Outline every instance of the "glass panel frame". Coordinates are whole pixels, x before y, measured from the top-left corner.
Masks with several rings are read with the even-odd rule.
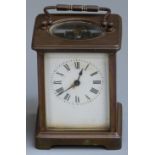
[[[73,20],[70,20],[61,22],[55,24],[49,28],[49,33],[52,35],[56,36],[60,38],[71,40],[83,40],[92,39],[100,36],[104,34],[105,33],[104,28],[101,27],[94,23],[92,23],[88,21]]]

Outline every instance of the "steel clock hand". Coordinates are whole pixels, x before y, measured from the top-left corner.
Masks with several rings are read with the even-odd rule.
[[[78,79],[74,81],[74,85],[77,86],[81,85],[80,84],[80,80],[79,82],[81,75],[82,77],[83,69],[81,69],[81,71],[79,73]]]
[[[72,88],[76,86],[75,85],[74,82],[72,85],[63,91],[56,95],[58,96],[62,94]]]
[[[80,85],[80,80],[79,82],[81,75],[82,77],[83,69],[81,69],[80,73],[79,71],[79,76],[77,80],[74,81],[71,86],[66,89],[58,94],[56,95],[58,96],[71,89],[72,88],[73,88]]]
[[[79,81],[81,76],[82,76],[83,72],[83,67],[79,73],[79,76],[77,80]]]

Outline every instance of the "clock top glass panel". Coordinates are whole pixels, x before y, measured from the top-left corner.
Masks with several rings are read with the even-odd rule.
[[[101,130],[99,129],[108,130],[110,127],[110,116],[109,89],[109,63],[108,54],[98,53],[45,53],[44,57],[45,69],[45,99],[46,121],[46,125],[48,128],[61,129],[76,129],[87,130],[85,129],[94,130]]]
[[[66,39],[75,40],[81,40],[94,38],[99,36],[104,33],[103,28],[102,28],[90,22],[82,21],[74,20],[76,21],[65,21],[60,23],[54,24],[54,25],[50,27],[49,32],[52,35],[58,36],[58,37]]]

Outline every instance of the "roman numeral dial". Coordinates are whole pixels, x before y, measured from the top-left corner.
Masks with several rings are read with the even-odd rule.
[[[70,71],[70,68],[68,64],[65,64],[64,66],[67,71]]]
[[[90,64],[87,64],[84,70],[86,71],[88,69],[89,65]]]
[[[78,103],[80,102],[80,98],[77,96],[75,96],[75,102]]]
[[[90,90],[90,92],[94,93],[92,94],[96,94],[100,91],[92,87]]]
[[[89,100],[92,99],[87,95],[84,96]]]
[[[78,69],[80,68],[80,62],[74,62],[75,68]]]
[[[62,94],[64,90],[64,89],[65,88],[61,87],[57,89],[56,90],[58,96]]]
[[[52,83],[57,84],[62,84],[62,81],[55,81]]]
[[[98,74],[98,71],[91,73],[90,76],[94,76],[94,75]]]
[[[78,106],[90,103],[95,102],[95,99],[101,94],[103,89],[102,87],[104,86],[102,83],[103,79],[103,75],[93,62],[86,61],[82,59],[75,58],[67,61],[64,61],[61,65],[60,63],[56,69],[55,69],[53,74],[52,75],[51,85],[53,91],[54,89],[54,95],[56,98],[64,103],[67,103],[72,104]],[[59,101],[54,101],[57,102]]]
[[[64,97],[65,100],[69,101],[70,98],[70,94],[67,93]]]
[[[93,84],[101,84],[101,80],[93,80]]]
[[[64,76],[64,74],[59,72],[56,72],[57,75]]]

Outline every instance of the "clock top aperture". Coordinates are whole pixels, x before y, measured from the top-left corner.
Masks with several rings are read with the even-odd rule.
[[[42,22],[44,22],[46,18],[47,18],[45,14],[40,14],[36,19],[33,38],[32,44],[32,48],[35,50],[39,50],[43,49],[52,52],[52,50],[60,50],[58,49],[71,50],[75,49],[78,50],[83,49],[92,50],[92,49],[96,50],[100,50],[107,49],[107,52],[113,50],[119,50],[121,46],[121,19],[119,15],[111,14],[110,19],[111,20],[114,26],[114,30],[111,32],[104,32],[104,30],[101,23],[103,21],[104,15],[100,14],[64,14],[66,15],[60,14],[52,14],[50,15],[53,22],[51,26],[50,26],[48,30],[42,30],[41,27]],[[54,25],[62,24],[64,22],[71,22],[69,23],[76,22],[85,22],[97,27],[96,29],[100,32],[99,27],[102,31],[101,35],[93,33],[97,36],[89,39],[86,38],[88,37],[82,37],[85,39],[66,39],[62,37],[59,37],[55,35],[51,35],[50,30],[51,32],[51,27],[54,27]],[[80,28],[74,32],[75,35],[79,34],[79,31],[83,31],[83,33],[90,35],[85,29],[80,30]],[[70,37],[73,38],[73,36],[69,31],[68,34],[70,34]]]

